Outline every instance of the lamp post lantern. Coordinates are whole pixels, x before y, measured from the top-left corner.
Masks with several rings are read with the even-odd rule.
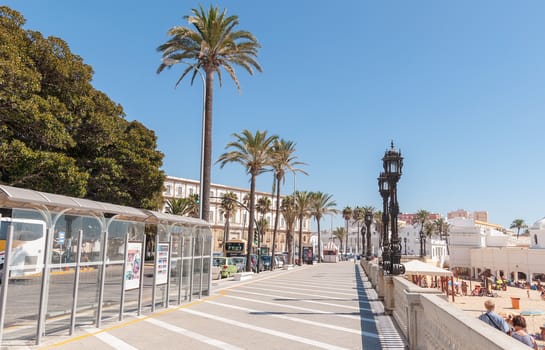
[[[390,259],[390,264],[389,273],[394,275],[403,274],[405,270],[404,266],[400,263],[401,259],[401,245],[398,233],[398,222],[399,206],[397,198],[397,184],[402,174],[403,158],[400,151],[396,150],[392,141],[390,150],[386,151],[384,157],[382,158],[384,171],[388,183],[389,195],[389,210],[391,226]]]

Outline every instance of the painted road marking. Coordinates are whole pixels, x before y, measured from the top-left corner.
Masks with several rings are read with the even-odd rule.
[[[255,299],[241,297],[237,297],[232,295],[226,295],[227,298],[229,298],[256,303],[258,303],[285,308],[293,309],[303,311],[322,314],[325,315],[340,317],[352,319],[356,320],[360,320],[360,317],[355,315],[351,315],[339,314],[335,312],[326,311],[308,308],[278,303],[268,302]]]
[[[269,312],[258,310],[237,306],[215,302],[207,302],[210,304],[233,309],[239,310],[252,313],[257,313],[266,315],[287,320],[306,324],[319,327],[332,329],[338,331],[356,334],[359,335],[372,337],[379,338],[376,334],[371,333],[349,328],[313,321],[287,316]]]
[[[82,328],[87,332],[94,334],[95,337],[112,347],[118,350],[138,350],[138,348],[134,347],[120,339],[108,333],[104,332],[100,332],[101,330],[97,328],[91,327]]]
[[[252,292],[237,289],[232,291],[238,293],[244,293],[263,296],[266,296],[274,298],[287,300],[300,301],[308,303],[312,303],[326,306],[330,306],[347,309],[360,311],[361,310],[367,310],[371,311],[371,309],[364,309],[359,307],[353,306],[349,306],[336,304],[303,299],[289,297],[278,295],[274,295],[262,293]],[[316,295],[311,295],[303,293],[285,292],[291,294],[302,294],[308,297],[326,298],[328,297]],[[266,288],[244,287],[250,289],[267,290],[271,290]]]
[[[186,329],[176,326],[170,324],[156,319],[149,318],[145,320],[145,321],[175,333],[177,333],[207,344],[221,349],[236,350],[241,350],[243,349],[216,339],[211,338],[201,334],[196,333]]]
[[[221,322],[226,323],[230,325],[239,327],[267,334],[286,339],[299,342],[308,345],[310,345],[325,349],[334,350],[344,350],[345,348],[335,346],[335,345],[325,343],[301,337],[283,332],[273,330],[266,328],[260,327],[253,325],[210,314],[188,309],[180,309],[180,311],[207,318]]]

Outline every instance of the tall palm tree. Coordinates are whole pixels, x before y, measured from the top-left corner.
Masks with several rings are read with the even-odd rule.
[[[419,238],[420,236],[420,256],[422,257],[426,255],[426,249],[424,241],[425,239],[425,235],[424,231],[426,222],[429,220],[430,212],[429,212],[425,210],[420,210],[415,214],[415,219],[416,223],[420,225]]]
[[[165,211],[169,214],[185,216],[190,212],[191,208],[188,201],[184,198],[175,198],[167,200]]]
[[[348,245],[348,236],[349,222],[352,217],[352,208],[348,206],[343,209],[342,214],[346,224],[346,230],[345,245],[345,249],[344,253],[346,254],[347,253]]]
[[[312,199],[310,209],[310,213],[312,217],[316,220],[317,224],[318,246],[318,262],[322,262],[322,254],[321,239],[320,222],[324,215],[332,215],[338,213],[338,209],[335,209],[336,203],[332,198],[332,195],[320,192],[313,192],[312,195]]]
[[[261,214],[261,216],[260,220],[264,220],[265,219],[265,215],[271,211],[271,207],[272,205],[271,201],[269,197],[261,197],[257,200],[256,209],[257,213]],[[260,226],[260,228],[258,231],[260,234],[260,238],[259,236],[258,242],[262,244],[266,231],[264,230],[266,226]],[[268,219],[267,222],[268,224]]]
[[[275,196],[276,198],[274,227],[272,243],[272,250],[271,255],[275,257],[275,247],[278,228],[280,208],[280,196],[281,186],[285,181],[285,176],[287,171],[295,173],[298,172],[308,175],[306,172],[301,169],[297,168],[297,166],[306,164],[295,160],[298,158],[292,154],[295,152],[295,143],[281,139],[275,141],[272,148],[271,157],[271,167],[272,165],[274,179],[273,184],[273,192],[276,192]],[[275,259],[272,259],[272,268],[274,268]]]
[[[357,236],[356,234],[357,240],[357,245],[356,254],[360,254],[361,251],[362,253],[362,250],[360,250],[360,228],[361,222],[364,218],[364,212],[362,207],[358,206],[356,206],[353,211],[352,213],[352,217],[353,221],[357,224]],[[363,243],[362,241],[362,245],[363,247]]]
[[[370,257],[372,252],[371,249],[371,224],[368,228],[366,225],[366,251],[365,253],[367,257]],[[375,209],[373,206],[364,206],[363,209],[364,213],[364,217],[368,215],[370,215],[373,220]],[[372,220],[371,222],[372,225]]]
[[[225,220],[224,233],[223,244],[224,256],[226,256],[226,251],[225,249],[226,243],[229,239],[230,223],[230,218],[233,212],[236,210],[237,206],[238,196],[233,192],[226,192],[222,197],[220,205],[221,208],[224,213]]]
[[[510,226],[510,229],[516,228],[517,230],[517,239],[519,238],[520,230],[528,227],[524,220],[522,219],[514,219]]]
[[[298,264],[300,266],[302,265],[303,257],[302,255],[303,249],[302,235],[304,219],[310,215],[310,212],[312,200],[312,196],[311,192],[305,191],[296,191],[294,196],[295,200],[296,207],[296,211],[299,223],[299,229]]]
[[[246,271],[251,271],[251,258],[254,232],[255,204],[255,195],[256,179],[258,175],[262,174],[270,163],[270,148],[277,136],[268,136],[266,131],[262,132],[258,131],[254,134],[247,130],[243,130],[240,134],[233,134],[235,140],[226,145],[226,149],[230,149],[230,151],[223,154],[219,157],[218,162],[222,168],[228,163],[238,163],[245,167],[246,171],[250,176],[250,198],[249,215],[248,244],[246,264]]]
[[[249,194],[245,193],[242,199],[242,204],[247,208],[249,207],[250,199],[250,198]],[[242,235],[244,236],[246,222],[247,218],[246,215],[249,213],[245,212],[244,212],[242,216],[243,222]],[[248,237],[249,235],[245,236]]]
[[[444,218],[440,217],[433,222],[434,230],[440,237],[440,239],[445,239],[447,251],[448,256],[450,254],[449,249],[449,243],[448,239],[450,231],[451,226]]]
[[[283,198],[281,206],[281,212],[284,219],[286,223],[286,240],[288,251],[288,264],[293,264],[293,244],[295,223],[297,218],[297,214],[296,209],[295,200],[293,195],[289,195]]]
[[[332,233],[334,237],[338,239],[340,244],[340,251],[343,251],[343,240],[345,237],[347,233],[344,227],[337,227]]]
[[[248,31],[235,30],[239,23],[238,16],[228,16],[226,11],[212,6],[206,11],[201,5],[199,9],[192,9],[192,15],[183,17],[193,27],[176,26],[169,29],[168,34],[171,38],[156,49],[162,53],[162,62],[156,72],[161,73],[165,68],[169,68],[178,63],[187,64],[176,84],[176,87],[189,73],[191,77],[191,85],[197,75],[204,71],[205,79],[205,99],[203,128],[204,132],[204,137],[202,185],[203,192],[201,217],[208,222],[210,203],[210,189],[212,149],[212,120],[214,77],[217,72],[220,88],[222,84],[221,68],[227,72],[240,91],[239,82],[234,69],[235,65],[244,68],[251,76],[255,70],[261,72],[261,67],[256,60],[260,45],[255,37]]]

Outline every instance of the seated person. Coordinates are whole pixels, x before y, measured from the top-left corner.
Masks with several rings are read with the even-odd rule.
[[[537,350],[538,349],[537,344],[534,338],[527,333],[526,332],[526,322],[523,316],[517,315],[513,317],[513,326],[514,330],[512,333],[512,337],[529,346]]]
[[[508,325],[504,318],[498,314],[494,312],[495,306],[494,302],[491,300],[486,300],[484,304],[486,312],[479,316],[479,319],[493,327],[507,334],[510,330]]]

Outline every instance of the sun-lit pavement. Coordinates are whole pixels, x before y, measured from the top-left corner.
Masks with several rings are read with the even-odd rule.
[[[86,332],[67,339],[48,337],[42,348],[69,349],[170,349],[175,348],[194,349],[402,349],[406,347],[390,316],[385,316],[382,304],[377,300],[375,291],[369,285],[361,267],[351,262],[298,267],[292,270],[261,273],[251,280],[242,282],[230,281],[214,281],[212,296],[171,308],[140,318],[127,316],[124,322],[104,325],[103,329],[88,328]]]

